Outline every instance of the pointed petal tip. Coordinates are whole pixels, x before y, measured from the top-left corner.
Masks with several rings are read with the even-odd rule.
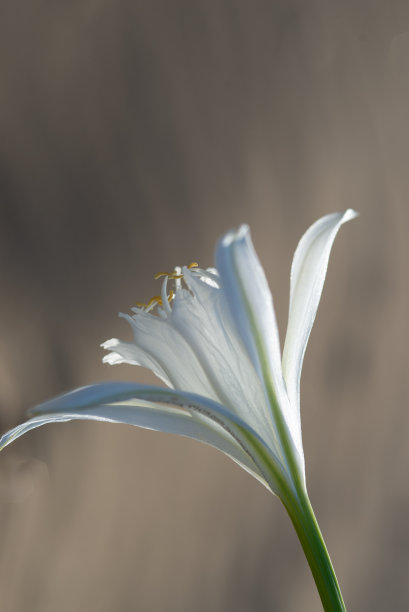
[[[237,232],[237,238],[240,238],[238,239],[248,236],[250,233],[250,229],[248,224],[242,224],[238,227]]]
[[[105,364],[114,365],[119,364],[122,362],[121,358],[117,353],[113,352],[112,352],[107,355],[105,355],[102,359],[102,363]]]
[[[112,365],[123,362],[122,361],[119,354],[114,350],[119,344],[119,340],[114,338],[107,340],[100,344],[100,347],[110,352],[102,357],[102,363]]]
[[[116,338],[112,338],[108,340],[107,340],[100,344],[100,347],[106,350],[110,350],[111,349],[119,344],[119,340]]]
[[[250,229],[248,224],[241,224],[238,228],[232,229],[223,236],[220,241],[220,246],[225,247],[229,247],[233,242],[244,239],[250,235]]]
[[[355,211],[354,209],[348,208],[344,213],[342,219],[342,223],[344,223],[355,218],[359,216],[359,212]]]

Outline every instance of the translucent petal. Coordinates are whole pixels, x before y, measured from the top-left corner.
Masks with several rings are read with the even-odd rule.
[[[169,318],[170,323],[178,330],[192,349],[206,374],[220,402],[248,423],[272,445],[269,407],[265,399],[262,385],[252,364],[239,338],[220,289],[209,284],[194,272],[184,268],[183,274],[190,291],[181,291],[177,292]]]
[[[113,353],[106,356],[103,360],[109,363],[119,363],[120,361],[132,364],[136,363],[149,368],[170,387],[192,392],[206,396],[216,401],[221,401],[208,379],[207,375],[190,346],[176,328],[171,325],[167,317],[161,317],[139,311],[134,316],[122,315],[131,325],[134,336],[134,350],[131,343],[120,343],[115,339],[109,340],[103,344],[104,348],[113,349]]]
[[[312,326],[315,318],[321,295],[326,274],[330,252],[337,233],[342,224],[358,216],[355,211],[349,209],[342,213],[335,213],[323,217],[313,224],[301,238],[294,255],[291,272],[290,304],[287,331],[283,355],[283,372],[291,404],[296,407],[299,414],[299,394],[301,370],[305,351]]]
[[[101,347],[112,352],[103,357],[103,362],[111,365],[115,365],[123,363],[144,367],[150,370],[167,385],[171,387],[172,383],[169,379],[167,374],[155,359],[145,351],[144,351],[134,343],[124,342],[114,338],[101,343]]]
[[[290,434],[285,437],[294,447],[300,473],[304,474],[304,464],[299,415],[292,408],[288,399],[282,374],[279,338],[272,298],[264,272],[251,241],[249,227],[242,226],[236,231],[231,231],[220,241],[216,251],[216,262],[220,275],[222,288],[230,311],[236,325],[237,334],[241,337],[255,368],[264,384],[266,395],[269,399],[272,411],[272,423],[276,431],[276,439],[277,449],[281,446],[282,436],[278,430],[281,422]]]
[[[264,442],[245,423],[211,400],[196,395],[163,388],[125,383],[102,383],[81,388],[53,399],[30,410],[30,414],[34,417],[3,435],[0,441],[0,450],[31,429],[50,423],[74,420],[94,420],[115,423],[124,423],[163,432],[174,433],[201,441],[216,448],[229,456],[242,467],[269,488],[265,475],[266,471],[254,453],[247,438],[252,438],[264,447]]]

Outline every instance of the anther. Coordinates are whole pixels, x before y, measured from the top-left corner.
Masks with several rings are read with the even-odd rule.
[[[154,275],[154,279],[157,280],[161,278],[172,276],[172,275],[166,272],[159,272]]]
[[[199,264],[197,262],[193,262],[191,263],[186,267],[189,269],[195,268],[199,267]]]
[[[157,305],[162,305],[162,300],[161,296],[153,296],[149,301],[147,305],[148,308],[154,305],[159,304]]]

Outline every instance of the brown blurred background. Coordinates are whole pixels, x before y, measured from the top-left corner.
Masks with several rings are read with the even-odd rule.
[[[0,8],[0,423],[2,432],[23,420],[27,407],[80,384],[110,379],[153,380],[138,368],[102,366],[99,343],[113,336],[130,339],[129,327],[115,315],[157,292],[153,273],[192,260],[211,266],[215,242],[223,231],[245,220],[251,225],[254,240],[272,286],[282,338],[285,331],[291,257],[300,235],[318,216],[352,206],[361,212],[360,218],[342,229],[334,247],[323,297],[307,353],[302,382],[302,415],[309,490],[350,611],[406,610],[409,596],[409,483],[408,348],[409,40],[409,4],[405,1],[356,1],[98,0],[3,0]],[[80,423],[50,426],[29,434],[0,455],[0,599],[2,612],[260,611],[313,611],[321,609],[314,584],[289,521],[279,502],[219,452],[188,440],[122,426]]]

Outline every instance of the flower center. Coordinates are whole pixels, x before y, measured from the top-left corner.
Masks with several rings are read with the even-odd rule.
[[[162,291],[163,295],[155,295],[146,303],[136,302],[135,306],[145,312],[151,312],[157,307],[163,307],[165,296],[168,304],[174,299],[176,291],[182,287],[182,281],[184,277],[181,266],[175,266],[173,273],[163,272],[159,272],[154,275],[155,280],[163,279],[163,287],[165,287],[165,292]],[[167,294],[166,288],[168,280],[173,280],[175,284],[175,291],[171,290]],[[197,262],[192,262],[186,267],[189,269],[194,269],[199,267]]]

